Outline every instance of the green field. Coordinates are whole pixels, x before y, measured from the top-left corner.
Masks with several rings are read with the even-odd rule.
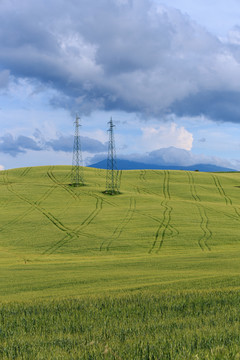
[[[86,187],[69,187],[71,166],[52,166],[50,167],[22,168],[0,172],[0,248],[1,252],[0,271],[0,358],[13,359],[106,359],[240,359],[239,297],[240,293],[240,173],[206,173],[182,171],[121,171],[121,194],[116,196],[105,195],[105,170],[84,168]]]

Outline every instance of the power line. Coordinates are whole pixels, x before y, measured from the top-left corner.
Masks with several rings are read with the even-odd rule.
[[[120,188],[119,179],[119,173],[117,168],[116,153],[114,134],[113,128],[114,130],[115,125],[113,124],[112,117],[108,123],[109,125],[108,133],[109,132],[108,153],[107,165],[106,180],[106,188],[105,193],[112,195],[120,193],[119,192],[119,186]]]
[[[82,163],[82,158],[81,143],[79,131],[80,126],[80,119],[77,114],[74,122],[75,126],[75,133],[74,137],[73,154],[72,166],[71,175],[71,185],[74,186],[83,186],[84,184],[83,168]]]

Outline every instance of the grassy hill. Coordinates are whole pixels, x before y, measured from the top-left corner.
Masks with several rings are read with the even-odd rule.
[[[78,188],[69,187],[70,167],[64,166],[47,167],[25,168],[0,172],[0,216],[1,279],[0,277],[1,300],[36,298],[56,295],[61,296],[95,294],[107,291],[112,292],[154,287],[163,289],[222,288],[238,287],[240,237],[239,233],[240,217],[240,173],[206,173],[171,171],[123,171],[121,179],[121,195],[111,196],[101,193],[105,188],[105,170],[86,168],[85,173],[86,186]]]
[[[105,170],[85,168],[86,186],[78,188],[69,186],[70,166],[53,166],[48,167],[24,168],[0,171],[0,358],[7,359],[196,359],[239,359],[240,349],[239,345],[240,333],[239,325],[240,285],[239,279],[240,267],[240,173],[202,173],[198,172],[157,170],[121,171],[121,194],[116,196],[105,195]]]

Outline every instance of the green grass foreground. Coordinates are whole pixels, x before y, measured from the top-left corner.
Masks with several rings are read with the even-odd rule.
[[[240,231],[240,173],[206,173],[182,171],[122,171],[121,176],[121,194],[114,196],[103,194],[105,187],[105,170],[84,168],[86,186],[80,187],[69,186],[71,166],[52,166],[48,167],[24,168],[0,171],[0,359],[139,359],[239,359]]]
[[[66,300],[18,304],[8,304],[1,306],[0,311],[0,359],[6,359],[105,359],[127,359],[131,360],[176,359],[180,360],[197,359],[227,360],[240,359],[240,292],[229,292],[161,293],[139,293],[115,297]]]

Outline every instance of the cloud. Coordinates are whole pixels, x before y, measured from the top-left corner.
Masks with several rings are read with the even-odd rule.
[[[57,151],[71,152],[73,151],[73,147],[74,137],[70,135],[71,136],[62,136],[62,135],[57,139],[53,139],[49,141],[46,142],[46,146],[51,148],[52,150]],[[99,153],[107,151],[107,145],[100,142],[100,141],[86,137],[81,137],[81,147],[82,151],[92,153]]]
[[[10,134],[5,134],[4,136],[0,137],[0,152],[7,154],[11,154],[10,155],[15,157],[16,155],[20,153],[24,153],[28,150],[40,151],[42,149],[37,142],[33,139],[29,137],[23,136],[22,135],[15,138]]]
[[[33,151],[41,151],[52,150],[56,152],[62,151],[67,153],[73,151],[73,146],[74,138],[72,135],[66,136],[60,134],[57,138],[48,140],[45,139],[40,130],[36,129],[33,136],[29,137],[20,135],[21,136],[14,137],[10,134],[6,134],[0,138],[0,152],[10,155],[14,157],[21,153],[25,153],[30,150]],[[81,143],[82,151],[90,153],[99,153],[107,151],[107,145],[97,140],[87,137],[81,137]]]
[[[141,129],[143,133],[142,141],[145,146],[150,150],[156,149],[160,147],[173,146],[187,150],[191,150],[193,141],[193,135],[189,132],[182,126],[179,127],[176,123],[171,123],[169,124],[164,124],[160,126],[156,127],[145,127]]]
[[[61,94],[51,99],[51,105],[73,109],[77,108],[85,115],[97,109],[116,110],[141,113],[145,118],[171,112],[178,114],[196,115],[205,114],[215,120],[239,121],[237,108],[239,103],[240,59],[239,28],[235,29],[228,42],[222,42],[193,21],[186,15],[175,9],[155,4],[150,0],[98,0],[78,1],[49,0],[47,6],[41,2],[34,2],[27,0],[23,2],[3,0],[0,4],[0,63],[2,68],[7,68],[15,78],[27,78],[36,79],[41,83],[58,90]]]
[[[197,155],[187,150],[181,149],[171,146],[172,147],[158,149],[153,151],[149,153],[140,154],[118,155],[118,158],[148,164],[160,165],[165,166],[189,166],[199,164],[209,164],[236,169],[240,169],[239,161],[231,161],[217,157],[207,156],[201,154]],[[91,158],[86,159],[88,164],[93,164],[98,162],[104,159],[106,159],[106,155],[101,154],[97,154]]]
[[[173,147],[161,149],[149,153],[146,159],[147,163],[150,163],[164,165],[171,165],[188,166],[198,164],[212,164],[225,167],[231,168],[235,168],[233,162],[225,159],[212,156],[208,156],[201,154],[195,154],[190,151]]]
[[[177,116],[188,116],[192,117],[200,115],[203,115],[208,118],[216,120],[225,121],[229,121],[237,123],[240,122],[240,109],[238,105],[240,101],[240,92],[232,92],[222,91],[207,91],[186,97],[183,101],[177,102],[173,105],[172,110]]]
[[[2,88],[6,88],[8,86],[9,80],[10,71],[8,70],[2,70],[4,71],[0,71],[0,89]]]
[[[2,165],[0,165],[0,171],[4,170],[4,166]]]

